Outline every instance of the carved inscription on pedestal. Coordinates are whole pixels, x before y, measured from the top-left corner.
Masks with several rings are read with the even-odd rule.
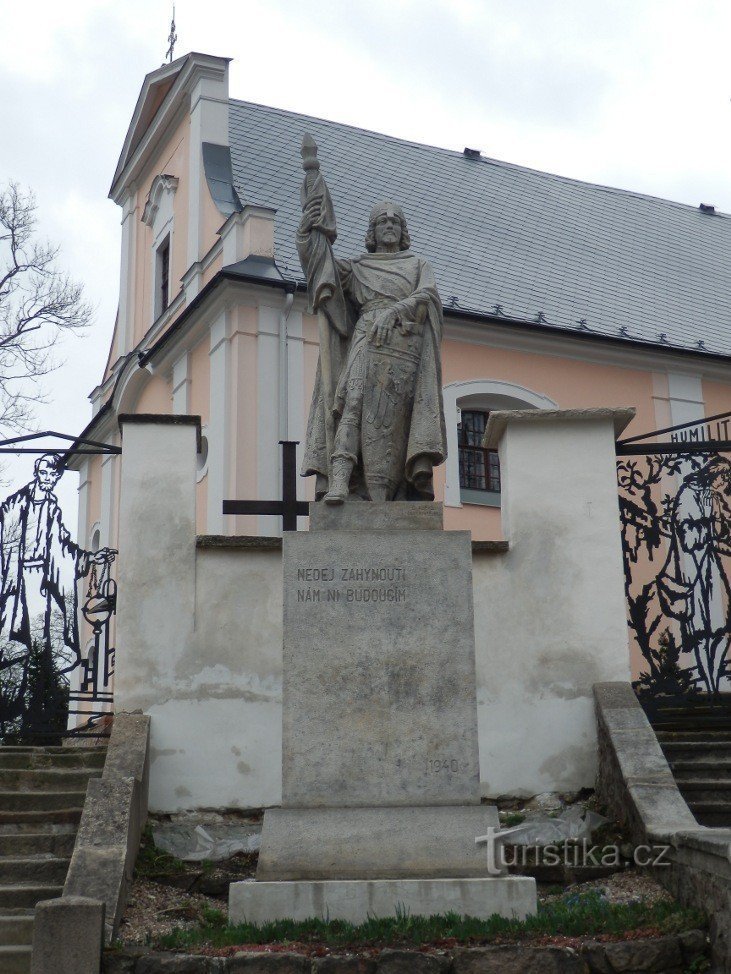
[[[283,802],[290,805],[394,805],[470,803],[479,801],[470,541],[466,533],[433,531],[330,531],[286,536],[284,540],[284,695]]]

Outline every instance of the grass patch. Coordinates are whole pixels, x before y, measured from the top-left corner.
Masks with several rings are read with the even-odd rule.
[[[647,929],[656,934],[673,933],[705,926],[705,919],[700,912],[682,909],[673,902],[609,904],[597,892],[570,895],[538,906],[538,914],[523,922],[508,920],[495,916],[487,920],[461,917],[456,914],[425,917],[401,913],[390,919],[370,919],[358,926],[341,921],[308,920],[301,922],[286,920],[259,925],[245,923],[227,927],[224,915],[210,910],[199,927],[191,929],[177,929],[160,940],[159,946],[170,949],[209,946],[222,948],[234,945],[288,943],[326,945],[333,948],[363,948],[390,945],[420,945],[446,942],[475,943],[518,941],[550,936],[576,938],[604,935],[617,936],[631,931]]]
[[[503,820],[501,821],[501,825],[507,828],[515,827],[521,824],[525,821],[525,815],[515,812],[510,812],[505,814]]]
[[[135,875],[143,877],[148,877],[160,874],[186,872],[189,868],[188,864],[168,853],[156,847],[153,840],[151,827],[148,823],[144,831],[135,867]]]

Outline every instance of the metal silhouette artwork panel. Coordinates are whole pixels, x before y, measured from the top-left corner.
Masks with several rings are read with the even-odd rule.
[[[630,630],[644,661],[636,687],[641,697],[717,697],[731,689],[731,587],[728,582],[731,565],[731,471],[731,442],[706,435],[720,425],[704,421],[670,428],[618,443],[618,475],[625,585]],[[671,432],[668,441],[638,442]]]
[[[57,454],[42,454],[34,463],[32,480],[6,498],[0,508],[0,742],[52,741],[93,728],[110,704],[114,656],[109,637],[109,621],[115,610],[116,592],[110,571],[116,552],[108,547],[90,552],[77,545],[66,527],[54,489],[63,473],[63,461]],[[87,620],[93,633],[87,652],[82,653],[79,628],[80,614]]]

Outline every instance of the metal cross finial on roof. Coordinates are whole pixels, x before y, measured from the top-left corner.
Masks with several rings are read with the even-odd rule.
[[[172,62],[173,59],[174,47],[177,40],[177,36],[175,28],[175,5],[173,5],[173,10],[169,38],[168,36],[169,46],[166,55],[168,61]]]

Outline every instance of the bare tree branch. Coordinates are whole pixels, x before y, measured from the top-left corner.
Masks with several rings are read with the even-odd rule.
[[[5,189],[0,189],[0,428],[2,432],[27,430],[31,422],[34,405],[42,401],[37,381],[58,366],[49,355],[63,332],[80,332],[92,322],[92,306],[83,299],[83,287],[56,267],[59,248],[36,238],[36,201],[32,191],[25,191],[16,183],[10,182]]]

